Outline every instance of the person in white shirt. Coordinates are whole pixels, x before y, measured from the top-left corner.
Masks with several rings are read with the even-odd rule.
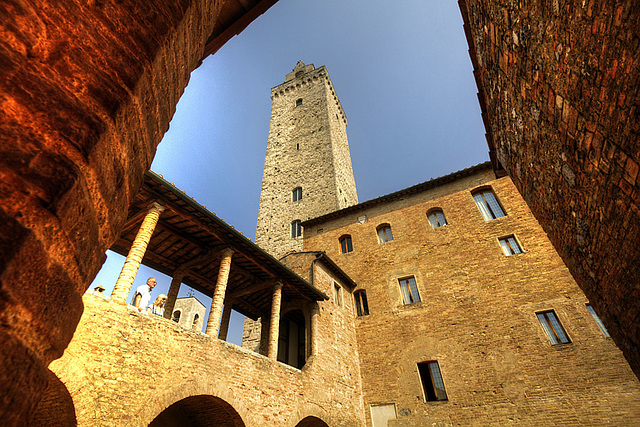
[[[146,284],[138,287],[135,294],[133,304],[138,310],[139,312],[143,312],[147,307],[150,301],[152,289],[155,287],[157,282],[155,278],[151,277],[147,279]]]

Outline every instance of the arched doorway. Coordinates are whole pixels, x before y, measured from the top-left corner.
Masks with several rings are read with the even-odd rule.
[[[329,427],[327,423],[316,417],[310,416],[308,416],[299,422],[296,426],[297,427]]]
[[[245,425],[240,416],[230,404],[219,398],[208,395],[199,395],[183,399],[171,405],[158,415],[148,426],[153,427],[244,427]]]
[[[304,366],[306,359],[306,342],[305,338],[306,334],[305,321],[304,313],[299,308],[288,312],[281,317],[280,324],[277,360],[300,369]]]

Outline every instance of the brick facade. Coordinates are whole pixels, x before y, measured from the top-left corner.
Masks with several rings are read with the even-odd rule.
[[[489,145],[495,165],[508,173],[580,286],[601,314],[615,341],[624,352],[636,373],[640,375],[640,248],[637,243],[640,239],[640,182],[638,176],[640,157],[639,63],[640,9],[635,1],[613,1],[577,0],[538,2],[517,2],[461,0],[460,4],[478,88]]]
[[[330,425],[351,426],[364,426],[354,320],[349,307],[336,307],[328,300],[314,310],[313,321],[309,311],[309,332],[313,338],[309,342],[309,356],[304,367],[300,370],[193,330],[181,327],[172,321],[158,316],[144,314],[98,296],[87,294],[84,298],[85,310],[73,340],[63,357],[52,363],[51,370],[60,380],[52,381],[54,385],[62,384],[46,395],[56,396],[43,402],[34,415],[40,419],[69,419],[75,405],[75,416],[79,426],[147,425],[172,405],[189,400],[194,396],[207,395],[212,399],[194,407],[188,416],[196,418],[218,406],[214,399],[224,402],[228,412],[237,414],[241,424],[231,424],[231,415],[217,414],[216,425],[293,427],[306,417],[314,417]],[[315,284],[320,290],[329,289],[338,279],[316,262]],[[52,409],[62,407],[67,411],[49,415]],[[69,394],[74,405],[61,405]],[[283,313],[294,307],[283,304]],[[205,425],[211,425],[212,419],[205,420]]]
[[[380,404],[395,404],[397,419],[389,422],[389,426],[430,425],[498,425],[512,423],[519,425],[627,425],[640,423],[640,384],[614,342],[604,336],[585,306],[588,300],[579,288],[524,201],[508,177],[496,179],[489,165],[485,164],[465,171],[372,201],[305,223],[304,250],[324,250],[366,292],[370,315],[356,318],[356,323],[367,423],[371,425],[369,406]],[[417,362],[438,361],[448,396],[448,401],[426,402],[417,368]],[[470,191],[479,188],[492,188],[507,216],[484,221]],[[571,340],[570,344],[551,345],[535,313],[553,309]],[[404,305],[398,279],[415,277],[421,302]],[[506,257],[497,239],[514,235],[524,252]],[[442,208],[448,224],[438,228],[431,228],[426,213],[433,208]],[[390,224],[393,234],[393,241],[380,244],[375,228],[382,223]],[[352,238],[353,252],[342,255],[339,238],[347,233]]]

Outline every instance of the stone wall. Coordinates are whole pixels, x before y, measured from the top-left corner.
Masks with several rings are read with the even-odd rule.
[[[63,357],[51,363],[51,369],[60,379],[73,399],[78,426],[112,425],[145,426],[171,405],[193,396],[207,395],[222,399],[238,413],[246,426],[294,426],[306,416],[315,416],[330,425],[363,426],[360,383],[352,315],[347,317],[339,341],[335,340],[338,315],[333,308],[320,309],[317,319],[316,352],[300,370],[198,332],[187,330],[160,316],[146,315],[92,295],[85,295],[85,310],[74,337]],[[207,411],[206,406],[197,411]]]
[[[305,250],[323,250],[367,292],[370,315],[356,318],[358,349],[360,358],[367,425],[371,425],[369,405],[395,404],[397,419],[389,422],[389,426],[432,425],[501,425],[511,423],[524,426],[628,424],[640,423],[640,383],[612,340],[605,337],[586,308],[587,299],[576,283],[509,178],[495,179],[491,168],[478,173],[413,195],[408,195],[308,227],[305,231]],[[426,402],[416,363],[438,360],[449,400]],[[471,194],[471,189],[491,187],[507,213],[505,217],[484,222]],[[536,317],[536,312],[554,309],[571,340],[571,344],[551,345]],[[398,279],[414,275],[422,302],[403,305]],[[514,234],[525,253],[505,256],[497,239]],[[425,214],[435,206],[442,209],[449,224],[433,230]],[[391,224],[394,240],[380,245],[375,227],[383,223]],[[338,240],[344,234],[352,235],[353,252],[341,255]]]
[[[295,220],[303,221],[357,203],[357,197],[346,136],[346,120],[325,67],[314,69],[313,65],[305,65],[300,61],[285,83],[275,87],[271,90],[272,108],[255,241],[263,249],[277,257],[302,249],[302,238],[291,238],[291,223]],[[294,202],[291,193],[295,187],[302,187],[302,199]],[[296,104],[301,99],[301,105]]]
[[[634,0],[620,1],[572,0],[537,2],[460,0],[460,4],[477,81],[489,145],[496,165],[503,167],[511,177],[578,283],[597,309],[636,373],[640,375],[640,248],[637,243],[640,239],[639,177],[640,149],[639,70],[640,8]]]
[[[130,200],[137,191],[186,84],[201,55],[222,3],[216,0],[94,2],[33,0],[27,3],[13,2],[0,8],[0,31],[2,38],[0,69],[0,134],[0,264],[2,337],[0,394],[7,397],[0,406],[0,416],[6,424],[24,424],[23,414],[31,412],[47,382],[46,364],[61,355],[72,336],[82,312],[81,297],[105,259],[105,250],[112,244],[124,223]]]

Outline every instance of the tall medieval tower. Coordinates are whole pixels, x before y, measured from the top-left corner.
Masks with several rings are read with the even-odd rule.
[[[325,67],[315,68],[312,64],[306,65],[299,60],[292,72],[286,75],[286,82],[271,89],[272,108],[255,241],[263,249],[278,258],[288,253],[302,250],[302,243],[300,222],[358,203],[346,132],[346,118]]]

